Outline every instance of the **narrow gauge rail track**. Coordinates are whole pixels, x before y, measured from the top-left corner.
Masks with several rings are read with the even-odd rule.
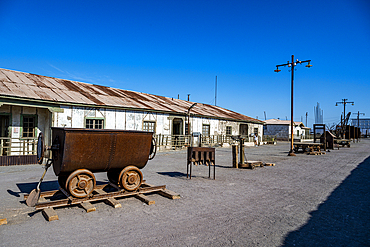
[[[48,221],[56,220],[58,217],[56,212],[52,209],[65,206],[80,205],[88,212],[95,211],[95,207],[90,202],[105,201],[111,205],[116,208],[121,207],[121,204],[114,198],[120,198],[133,196],[143,201],[149,205],[153,204],[156,202],[150,199],[144,194],[153,193],[157,193],[170,199],[179,199],[180,195],[172,191],[166,189],[166,185],[154,186],[143,182],[140,187],[140,188],[135,191],[127,191],[109,182],[105,184],[97,185],[94,190],[91,196],[83,198],[76,198],[71,196],[67,191],[60,187],[59,190],[47,191],[41,193],[39,202],[34,206],[35,210],[43,210],[43,214]],[[24,197],[25,201],[28,198],[29,194],[25,194]]]

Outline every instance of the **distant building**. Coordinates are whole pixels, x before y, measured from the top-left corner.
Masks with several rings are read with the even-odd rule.
[[[314,105],[314,112],[315,120],[315,124],[323,124],[323,111],[320,107],[320,105],[317,101],[317,106],[315,107]]]
[[[289,120],[270,119],[263,122],[265,122],[265,126],[263,127],[264,133],[264,135],[275,136],[277,140],[283,140],[285,141],[290,140],[291,128],[290,129],[291,121]],[[309,132],[310,128],[303,126],[305,125],[301,122],[294,122],[293,132],[294,136],[294,139],[307,139]]]
[[[353,118],[351,124],[352,122],[352,126],[357,127],[359,127],[362,135],[370,135],[370,118],[364,118],[356,119],[358,118]]]

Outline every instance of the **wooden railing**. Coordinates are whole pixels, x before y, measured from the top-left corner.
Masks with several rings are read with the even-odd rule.
[[[37,138],[29,138],[25,139],[13,138],[1,137],[0,140],[0,156],[24,155],[36,155],[37,151]]]
[[[198,136],[184,135],[169,135],[159,134],[154,136],[155,137],[159,150],[166,149],[174,149],[183,148],[191,146],[199,147],[198,146],[206,147],[210,147],[223,146],[223,144],[233,144],[237,141],[228,135],[214,135],[206,136],[202,135]],[[245,142],[253,142],[253,137],[245,136]]]

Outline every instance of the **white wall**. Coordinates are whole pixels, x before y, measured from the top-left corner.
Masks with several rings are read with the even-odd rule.
[[[65,106],[63,113],[53,113],[55,114],[53,126],[63,127],[84,128],[85,126],[85,121],[86,117],[104,118],[105,128],[108,129],[142,130],[143,125],[143,121],[156,121],[156,134],[170,135],[172,132],[172,120],[175,118],[179,118],[183,119],[183,133],[184,133],[187,120],[187,116],[176,116],[162,113],[148,112],[134,111],[114,109],[105,109],[81,107]],[[210,134],[213,135],[221,134],[226,135],[226,126],[232,126],[232,135],[239,135],[239,122],[230,121],[206,118],[201,118],[192,116],[190,117],[191,129],[192,132],[198,132],[202,133],[202,128],[203,124],[210,124]],[[262,137],[262,131],[263,125],[259,124],[248,123],[249,133],[254,133],[254,128],[258,128],[259,136]]]

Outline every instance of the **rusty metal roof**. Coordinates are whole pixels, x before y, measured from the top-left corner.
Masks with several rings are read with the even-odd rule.
[[[68,80],[9,70],[0,68],[0,97],[4,96],[24,100],[33,100],[44,101],[48,103],[54,103],[58,105],[67,104],[88,105],[100,107],[115,107],[127,109],[131,109],[155,111],[177,114],[186,114],[187,110],[194,102],[187,101],[149,94],[113,88]],[[251,122],[263,124],[263,121],[258,120],[220,107],[207,104],[198,103],[190,112],[195,115],[214,118]]]
[[[291,120],[287,120],[273,119],[269,119],[264,121],[266,123],[264,124],[271,125],[289,125],[291,124]],[[304,126],[302,122],[294,121],[294,124],[297,126],[302,125]]]

